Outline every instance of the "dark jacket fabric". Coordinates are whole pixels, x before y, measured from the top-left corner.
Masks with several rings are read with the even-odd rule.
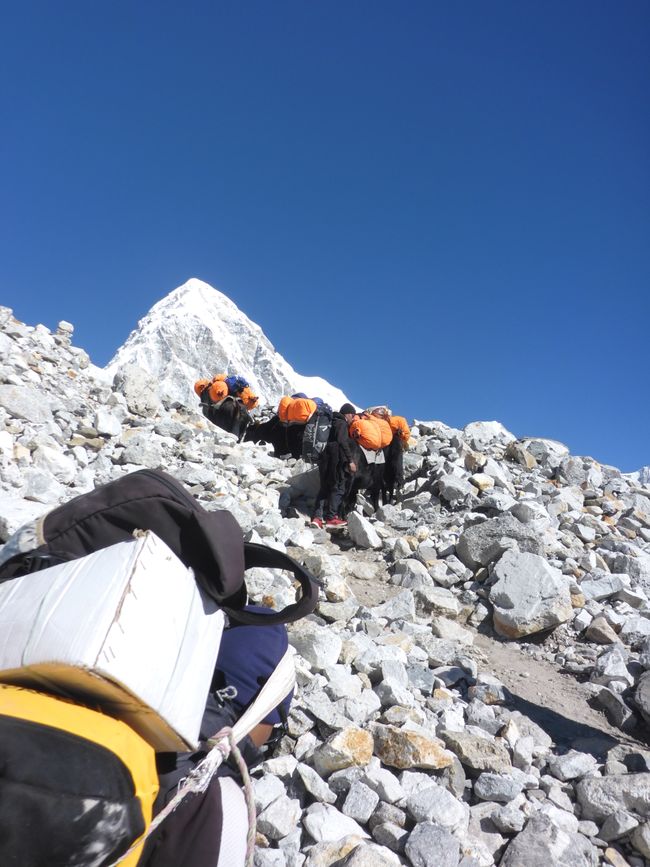
[[[355,461],[355,443],[349,436],[348,425],[343,415],[337,411],[333,413],[329,440],[319,462],[320,487],[314,507],[313,516],[328,519],[338,515],[344,497],[353,477],[348,465]]]
[[[348,425],[344,416],[338,412],[334,412],[332,418],[332,425],[330,431],[329,442],[336,442],[339,447],[340,457],[348,464],[354,461],[353,441],[349,435]]]

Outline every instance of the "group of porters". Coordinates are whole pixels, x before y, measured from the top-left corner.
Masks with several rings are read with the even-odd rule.
[[[240,786],[227,787],[221,757],[238,742],[241,776],[263,757],[259,747],[286,712],[296,678],[284,625],[312,613],[319,594],[310,572],[282,552],[257,543],[246,543],[234,517],[226,510],[206,511],[176,479],[161,471],[141,469],[69,501],[19,529],[0,550],[0,865],[6,867],[215,867],[253,864],[254,832],[246,834],[248,819],[254,824],[254,807],[239,811],[243,830],[233,844],[235,792],[244,802]],[[244,571],[256,567],[288,570],[299,588],[296,600],[279,612],[248,605]],[[111,625],[104,637],[98,635],[98,621]],[[239,854],[219,851],[225,839]],[[160,704],[141,696],[160,692]],[[188,705],[198,708],[194,718],[188,719]],[[207,741],[219,732],[217,745]]]
[[[286,428],[292,427],[299,431],[302,447],[300,457],[310,462],[316,462],[327,442],[331,424],[332,408],[319,397],[309,397],[301,392],[280,399],[275,416],[271,421],[271,430],[281,426],[285,427],[285,442],[287,441]],[[245,379],[234,375],[228,376],[222,373],[210,379],[200,379],[194,385],[194,390],[199,397],[204,415],[216,425],[240,434],[240,438],[245,440],[262,441],[259,430],[247,429],[253,420],[248,416],[246,428],[233,431],[233,414],[221,412],[225,401],[240,402],[247,412],[258,405],[259,400]],[[388,447],[396,436],[404,448],[408,447],[410,429],[405,417],[394,415],[387,406],[374,406],[359,412],[349,426],[349,436],[368,452],[377,452]],[[270,432],[268,441],[274,442]]]

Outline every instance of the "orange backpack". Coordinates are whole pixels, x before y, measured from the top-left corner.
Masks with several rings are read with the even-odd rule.
[[[308,398],[292,398],[287,395],[281,398],[278,408],[278,416],[281,421],[292,423],[306,423],[312,415],[317,410],[317,404],[312,400]]]
[[[194,390],[197,395],[202,398],[202,402],[206,402],[207,398],[212,403],[220,402],[228,393],[228,389],[225,383],[226,375],[225,373],[214,375],[211,380],[205,379],[200,379],[194,383]]]
[[[295,398],[289,408],[288,416],[290,422],[302,423],[306,423],[317,409],[317,404],[312,400],[308,398]]]
[[[375,419],[379,424],[382,433],[381,434],[382,448],[389,445],[392,441],[393,437],[393,433],[389,421],[383,417],[379,417]]]
[[[252,409],[256,406],[258,402],[258,398],[249,386],[244,387],[239,395],[239,397],[242,401],[247,409]]]
[[[400,416],[391,416],[389,422],[394,435],[399,437],[403,443],[408,444],[410,437],[410,429],[406,419]]]
[[[282,422],[288,422],[288,410],[291,403],[293,399],[289,396],[283,396],[280,400],[278,405],[277,414],[279,418]]]
[[[217,403],[224,399],[228,394],[228,387],[223,379],[215,377],[208,388],[208,396],[213,403]]]
[[[389,424],[385,419],[379,418],[373,415],[368,416],[364,415],[353,420],[349,427],[350,436],[356,440],[363,447],[371,450],[376,451],[390,444],[393,438],[393,434]]]
[[[210,380],[206,379],[200,379],[195,382],[193,387],[196,394],[200,397],[205,388],[210,385]]]

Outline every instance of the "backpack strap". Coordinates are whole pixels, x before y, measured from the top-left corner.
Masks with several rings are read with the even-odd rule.
[[[278,707],[295,686],[296,682],[296,675],[293,654],[293,648],[288,647],[283,656],[255,699],[239,719],[232,727],[235,742],[238,743],[273,710]],[[269,615],[261,615],[265,618]]]
[[[311,573],[295,560],[282,552],[258,543],[244,543],[244,550],[245,569],[256,568],[275,568],[292,572],[296,580],[300,583],[302,595],[296,602],[273,614],[263,614],[224,607],[228,616],[242,624],[251,625],[265,625],[294,622],[312,613],[317,605],[319,588]]]

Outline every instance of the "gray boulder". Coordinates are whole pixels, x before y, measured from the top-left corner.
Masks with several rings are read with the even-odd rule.
[[[0,407],[4,408],[10,416],[34,423],[44,423],[52,419],[53,399],[46,395],[40,390],[27,385],[21,385],[1,384],[0,389]],[[60,406],[58,400],[56,404]]]
[[[158,382],[156,377],[151,373],[136,365],[132,365],[119,370],[115,375],[113,381],[113,388],[124,396],[129,410],[136,415],[146,417],[153,417],[162,409],[158,395]]]
[[[576,787],[577,799],[582,809],[582,819],[590,819],[601,822],[611,814],[622,809],[635,813],[645,818],[650,817],[650,773],[638,773],[636,774],[612,775],[602,778],[595,777],[582,779]]]
[[[599,863],[598,850],[581,834],[563,830],[553,823],[549,817],[543,814],[536,814],[531,818],[522,832],[510,842],[500,862],[500,867],[551,867],[596,867]]]
[[[434,823],[422,822],[417,825],[411,833],[405,847],[406,854],[413,867],[458,867],[460,847],[458,840],[447,831]]]
[[[508,638],[517,638],[556,626],[570,619],[573,613],[569,585],[562,574],[539,555],[511,550],[504,554],[494,568],[494,575],[497,579],[490,591],[490,599],[494,606],[493,622],[497,633]]]
[[[521,551],[540,554],[542,549],[537,532],[530,525],[522,524],[514,515],[506,514],[471,526],[463,531],[456,546],[456,554],[465,565],[474,570],[496,560],[501,554],[515,543]]]

